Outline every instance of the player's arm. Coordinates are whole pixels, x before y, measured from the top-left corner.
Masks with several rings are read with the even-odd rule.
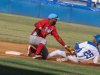
[[[61,56],[64,58],[66,58],[66,54],[65,50],[58,49],[58,50],[53,51],[49,53],[48,58],[52,58],[52,57],[60,55]]]
[[[94,59],[93,58],[93,63],[96,64],[98,63],[99,59],[99,53],[96,53],[96,55]]]
[[[63,46],[64,46],[64,48],[72,54],[74,54],[75,50],[74,52],[74,48],[71,48],[69,45],[65,44],[65,43],[62,39],[58,34],[56,30],[57,29],[54,29],[51,34],[52,34],[59,43]]]
[[[63,62],[63,61],[67,61],[67,59],[66,52],[63,50],[54,50],[56,51],[52,51],[50,54],[49,52],[48,59],[53,57],[56,56],[63,56],[61,58],[57,58],[56,61]]]
[[[52,31],[52,34],[57,41],[63,46],[65,46],[65,43],[62,39],[58,34],[56,30],[56,29]]]

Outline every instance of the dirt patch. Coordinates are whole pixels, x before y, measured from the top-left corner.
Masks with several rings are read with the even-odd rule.
[[[19,44],[6,42],[0,42],[0,57],[23,57],[21,58],[25,57],[26,59],[27,55],[27,50],[28,44]],[[19,56],[7,54],[4,53],[7,51],[17,51],[23,53],[23,55]],[[49,52],[51,52],[52,51],[57,49],[55,48],[48,48]]]
[[[28,44],[20,44],[12,43],[4,42],[0,42],[0,58],[3,57],[16,57],[25,58],[29,58],[31,57],[27,57],[27,48]],[[22,53],[24,54],[20,56],[13,55],[5,54],[5,51],[18,51]],[[93,66],[100,67],[100,58],[99,60],[99,64],[97,65],[91,64],[90,65],[91,61],[86,62],[85,64],[80,63],[77,65],[86,65],[87,67],[87,65],[91,66],[92,65]],[[56,48],[48,48],[49,52],[54,51],[52,50],[56,50]],[[55,61],[56,58],[55,57],[47,61],[52,61],[50,60]],[[69,64],[73,64],[75,63],[67,62],[62,62],[65,63]]]

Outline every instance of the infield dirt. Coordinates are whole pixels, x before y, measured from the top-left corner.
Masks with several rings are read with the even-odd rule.
[[[28,57],[27,54],[27,48],[28,44],[19,44],[6,42],[0,42],[0,58],[5,57],[12,57],[25,58],[30,58],[32,57]],[[6,51],[17,51],[23,53],[23,55],[19,56],[15,55],[5,54]],[[89,66],[100,67],[100,57],[99,59],[99,63],[97,65],[93,64],[91,64],[91,61],[86,62],[85,64],[80,63],[77,65],[83,65],[87,66],[88,65]],[[57,49],[58,48],[49,48],[51,47],[48,48],[49,52],[50,52]],[[64,62],[62,63],[70,64],[74,64],[74,63],[67,61],[69,62]],[[55,61],[56,58],[51,58],[53,59],[47,60],[50,61]]]

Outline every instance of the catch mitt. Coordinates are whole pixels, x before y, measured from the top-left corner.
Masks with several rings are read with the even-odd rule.
[[[75,49],[70,47],[71,46],[68,46],[64,48],[69,52],[69,53],[73,55],[74,53],[75,55]]]

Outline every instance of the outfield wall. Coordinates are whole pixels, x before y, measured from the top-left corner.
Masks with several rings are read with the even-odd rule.
[[[55,13],[59,15],[61,21],[70,22],[82,24],[91,25],[100,27],[100,8],[92,8],[84,6],[72,4],[63,3],[55,2],[44,0],[0,0],[0,12],[9,13],[21,15],[30,16],[40,18],[47,18],[48,14],[53,13]]]

